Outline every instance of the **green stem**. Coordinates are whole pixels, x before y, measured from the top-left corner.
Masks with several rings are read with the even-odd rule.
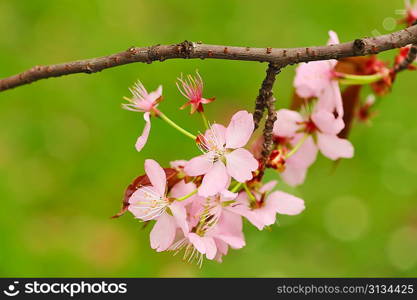
[[[338,73],[339,78],[339,82],[342,84],[349,85],[364,85],[376,82],[380,80],[384,77],[384,75],[379,73],[378,74],[368,75],[355,75],[340,73]]]
[[[178,125],[170,119],[164,114],[160,111],[158,111],[157,116],[158,116],[167,123],[171,126],[185,135],[190,138],[194,140],[196,140],[196,136],[192,134]]]
[[[256,198],[255,197],[252,193],[248,187],[246,183],[244,183],[243,186],[247,194],[251,200],[252,202],[256,202]]]
[[[200,114],[202,117],[204,124],[206,128],[207,129],[209,129],[210,128],[209,123],[206,117],[204,112],[200,112]]]
[[[237,192],[242,185],[244,183],[238,182],[231,190],[231,192],[235,193],[236,192]]]
[[[309,136],[308,134],[304,134],[304,135],[298,142],[292,150],[286,155],[286,159],[287,159],[296,153],[299,149],[304,143],[308,137]]]
[[[185,200],[196,194],[198,190],[197,189],[192,192],[182,197],[176,199],[176,201],[179,201],[180,202]]]

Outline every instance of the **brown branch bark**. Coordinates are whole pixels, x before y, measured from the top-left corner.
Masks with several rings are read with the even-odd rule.
[[[111,55],[102,57],[46,66],[36,66],[19,74],[0,79],[0,91],[6,90],[42,79],[77,73],[94,73],[105,69],[136,62],[150,63],[154,61],[163,61],[167,59],[183,58],[218,59],[267,62],[273,63],[282,68],[291,64],[318,60],[339,59],[345,57],[359,56],[378,53],[384,51],[405,46],[411,44],[417,44],[417,24],[403,30],[382,36],[359,39],[349,42],[336,45],[301,48],[258,48],[211,45],[186,41],[178,44],[170,45],[157,45],[143,48],[133,47],[125,51]]]
[[[260,90],[259,88],[259,93],[256,99],[254,112],[253,117],[255,125],[255,131],[259,126],[260,120],[262,119],[267,102],[268,98],[272,97],[273,93],[272,92],[273,86],[275,82],[276,76],[279,72],[279,68],[274,64],[270,63],[266,71],[266,76],[262,83]]]
[[[265,79],[260,90],[260,96],[263,100],[264,109],[267,108],[267,117],[264,128],[263,132],[263,136],[264,140],[263,145],[261,163],[261,167],[264,168],[265,164],[268,159],[272,149],[273,139],[273,135],[272,133],[274,124],[276,120],[275,98],[274,98],[272,89],[276,79],[276,75],[281,71],[278,65],[270,63],[266,72],[267,74]]]

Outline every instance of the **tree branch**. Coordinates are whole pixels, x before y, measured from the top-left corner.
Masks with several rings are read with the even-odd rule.
[[[335,45],[301,48],[258,48],[211,45],[186,41],[178,44],[170,45],[158,45],[142,48],[134,47],[122,52],[107,56],[47,66],[36,66],[24,72],[0,80],[0,91],[31,83],[38,80],[77,73],[94,73],[105,69],[136,62],[150,63],[157,60],[162,61],[169,59],[182,58],[219,59],[266,62],[274,63],[281,68],[291,64],[320,60],[337,59],[347,57],[367,55],[402,47],[411,44],[417,44],[417,24],[403,30],[389,34],[376,37],[358,39],[354,41]]]
[[[273,139],[272,133],[274,124],[277,118],[276,115],[275,103],[275,99],[273,95],[272,89],[276,79],[276,74],[280,73],[280,69],[277,64],[269,63],[267,71],[267,75],[264,81],[260,90],[260,96],[263,100],[263,107],[267,109],[267,117],[264,128],[263,133],[263,139],[264,137],[261,162],[261,168],[265,168],[265,164],[268,159],[272,149]]]
[[[272,91],[276,76],[279,72],[279,68],[274,64],[270,63],[266,71],[266,76],[262,83],[261,87],[259,90],[259,94],[256,99],[254,112],[253,117],[255,125],[255,131],[259,126],[260,120],[262,119],[267,102],[268,98],[272,97],[273,95]]]

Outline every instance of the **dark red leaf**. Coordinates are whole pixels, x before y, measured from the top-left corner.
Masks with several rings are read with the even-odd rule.
[[[347,138],[350,132],[355,114],[359,101],[360,91],[362,86],[358,85],[350,85],[343,91],[342,96],[343,102],[344,114],[343,118],[345,125],[344,129],[337,135],[341,138]]]
[[[339,60],[336,66],[336,72],[344,73],[347,74],[360,75],[364,75],[366,66],[371,58],[368,56],[362,56],[360,57],[356,57],[344,58]]]

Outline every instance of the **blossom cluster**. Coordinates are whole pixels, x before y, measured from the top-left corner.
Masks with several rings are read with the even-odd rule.
[[[303,199],[276,189],[277,180],[264,183],[264,174],[267,169],[278,173],[284,182],[292,186],[300,185],[305,181],[308,169],[315,161],[319,153],[333,161],[354,156],[354,147],[347,138],[354,121],[367,122],[374,114],[372,110],[377,98],[389,92],[395,79],[395,67],[407,57],[409,47],[401,48],[391,67],[374,56],[303,63],[297,67],[294,82],[294,97],[291,109],[280,109],[276,111],[277,119],[273,128],[273,149],[268,157],[262,157],[263,137],[253,137],[255,127],[252,113],[244,110],[235,112],[227,126],[207,121],[203,106],[213,102],[214,98],[203,98],[203,78],[199,75],[178,78],[177,87],[187,101],[180,109],[191,106],[191,112],[201,115],[205,128],[203,133],[191,133],[166,116],[159,108],[162,98],[162,85],[150,93],[139,81],[130,90],[132,95],[123,106],[127,110],[143,113],[145,127],[136,142],[136,151],[141,151],[146,144],[151,130],[151,119],[160,119],[192,140],[190,144],[200,150],[201,154],[187,160],[175,160],[165,169],[154,159],[146,159],[144,165],[145,174],[138,177],[126,190],[123,212],[130,211],[134,217],[144,222],[154,222],[150,235],[150,246],[158,252],[165,251],[182,252],[185,260],[194,261],[201,265],[204,258],[221,262],[230,249],[238,249],[245,246],[243,227],[244,219],[261,231],[276,223],[277,215],[298,215],[306,208]],[[338,44],[339,40],[336,32],[330,31],[328,44]],[[367,87],[372,92],[361,101],[361,92]],[[415,8],[410,7],[408,19],[414,16]]]
[[[182,128],[160,111],[158,106],[162,99],[162,86],[150,93],[139,81],[131,88],[132,98],[124,98],[129,102],[122,106],[126,109],[144,114],[145,128],[136,143],[136,149],[141,152],[147,141],[151,127],[151,118],[160,118],[192,140],[195,146],[203,153],[187,161],[183,160],[173,161],[169,168],[162,168],[155,160],[147,159],[144,165],[145,175],[141,176],[130,186],[126,195],[125,210],[129,211],[138,219],[145,222],[155,220],[150,236],[151,247],[157,251],[165,251],[184,252],[184,259],[201,264],[204,256],[208,259],[222,260],[222,256],[227,254],[229,248],[236,249],[242,248],[245,244],[242,218],[246,219],[260,230],[275,223],[277,214],[295,215],[304,211],[304,200],[279,190],[274,190],[277,180],[262,184],[259,159],[252,152],[245,148],[252,137],[255,128],[252,114],[243,110],[235,113],[227,126],[209,123],[204,114],[203,104],[211,103],[215,98],[203,99],[203,82],[201,76],[197,73],[196,77],[188,76],[185,80],[179,77],[178,84],[180,91],[188,100],[186,104],[191,106],[191,113],[201,113],[206,128],[205,132],[194,135]]]

